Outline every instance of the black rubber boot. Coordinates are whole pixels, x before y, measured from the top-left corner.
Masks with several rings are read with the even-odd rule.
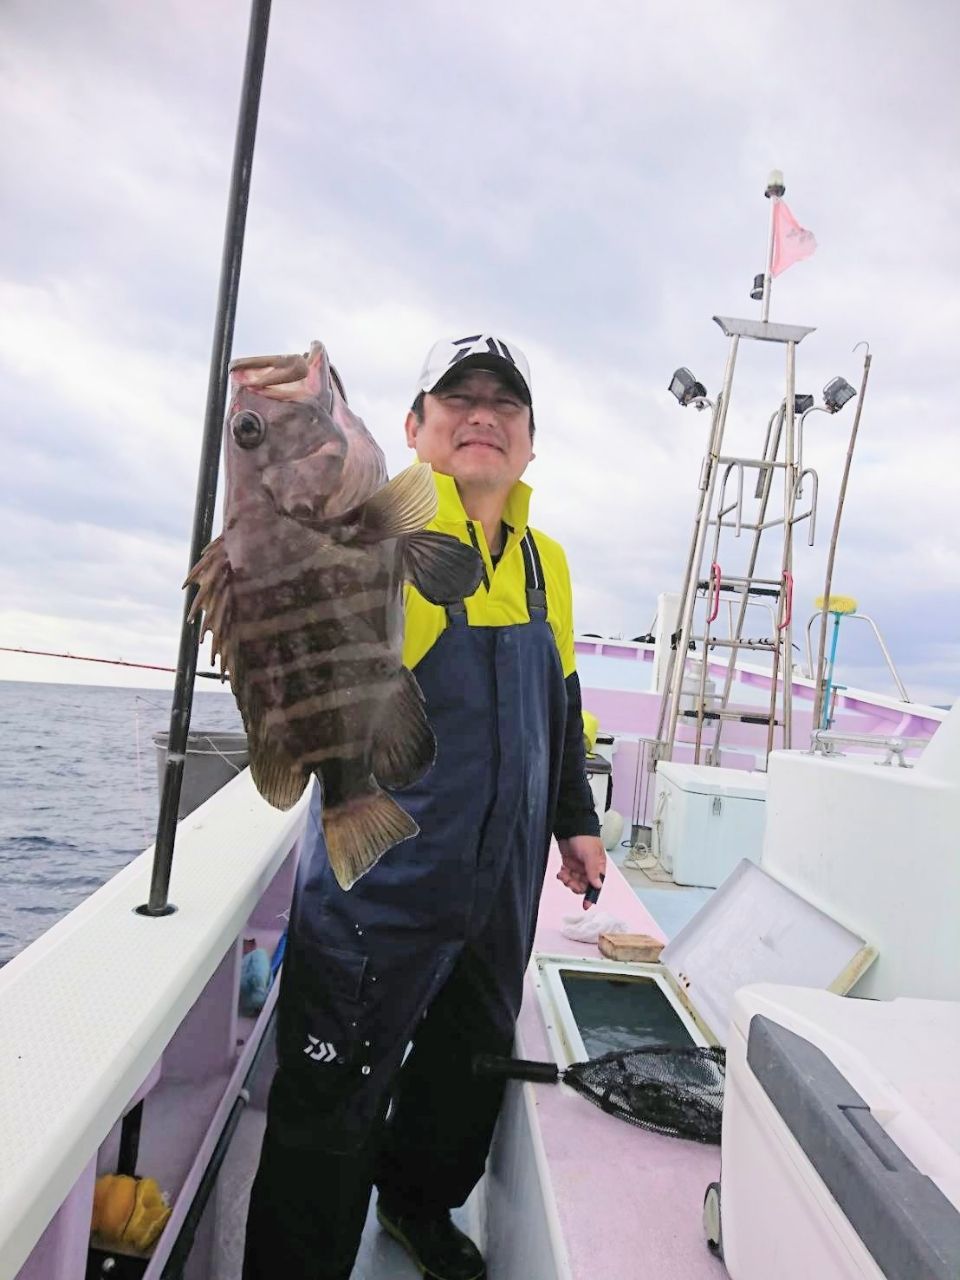
[[[454,1225],[448,1212],[429,1216],[418,1216],[392,1212],[378,1201],[377,1208],[377,1220],[386,1232],[406,1248],[426,1280],[484,1280],[486,1269],[480,1252],[471,1239]]]

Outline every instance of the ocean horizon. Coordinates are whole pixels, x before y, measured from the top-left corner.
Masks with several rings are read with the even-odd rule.
[[[173,690],[2,679],[0,683],[0,965],[4,964],[153,843],[159,807],[158,766],[154,735],[168,730]],[[242,723],[233,696],[198,689],[194,695],[191,731],[242,732]]]

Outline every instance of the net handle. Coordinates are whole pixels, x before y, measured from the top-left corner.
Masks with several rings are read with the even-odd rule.
[[[557,1064],[550,1062],[518,1059],[496,1055],[480,1054],[473,1058],[473,1073],[475,1077],[487,1079],[510,1079],[528,1081],[536,1083],[558,1083],[560,1073]]]

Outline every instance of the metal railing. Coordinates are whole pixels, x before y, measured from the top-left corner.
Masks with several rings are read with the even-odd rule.
[[[911,702],[910,698],[897,671],[890,653],[874,620],[867,615],[857,612],[842,615],[845,622],[851,620],[863,620],[872,628],[885,662],[892,676],[898,691],[900,698],[903,702]],[[808,620],[806,631],[806,649],[807,669],[812,680],[816,678],[812,653],[811,630],[814,621],[821,617],[822,611],[818,609]]]
[[[841,756],[846,754],[838,749],[842,745],[855,745],[883,751],[887,754],[883,761],[875,761],[876,764],[892,765],[895,758],[898,765],[903,768],[913,768],[912,763],[906,760],[905,754],[908,750],[922,748],[927,744],[928,739],[894,735],[884,736],[819,729],[814,729],[811,734],[810,754],[821,754],[825,756]]]

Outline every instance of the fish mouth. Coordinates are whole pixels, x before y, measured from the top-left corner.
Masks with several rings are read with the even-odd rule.
[[[304,400],[310,392],[307,383],[309,372],[307,359],[301,354],[240,358],[231,362],[230,371],[234,385],[247,388],[267,398],[278,400]]]

